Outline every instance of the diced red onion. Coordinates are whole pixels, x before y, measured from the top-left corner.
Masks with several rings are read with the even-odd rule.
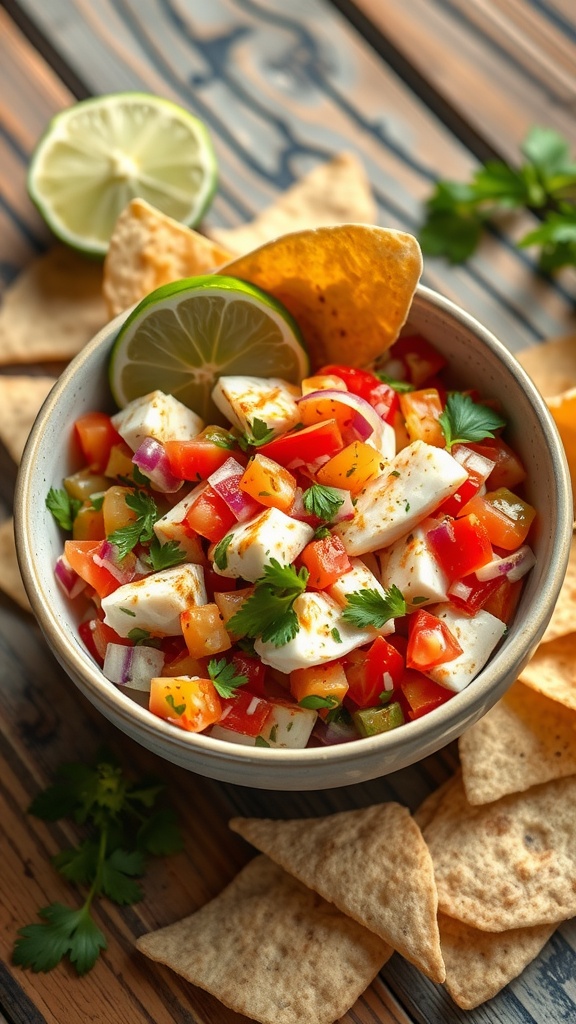
[[[215,470],[208,478],[208,483],[212,488],[222,499],[239,522],[245,521],[260,512],[263,507],[246,493],[240,489],[239,482],[246,470],[237,460],[230,456],[219,469]]]
[[[462,444],[454,448],[452,454],[455,459],[467,472],[480,482],[486,480],[496,465],[494,461]]]
[[[326,723],[319,717],[315,724],[311,737],[311,745],[320,746],[324,746],[335,745],[357,739],[358,735],[355,728],[352,723],[341,722],[335,721]]]
[[[503,557],[495,557],[488,563],[477,570],[475,574],[479,581],[484,582],[499,577],[506,576],[511,583],[520,579],[533,567],[536,562],[535,554],[528,545],[523,545],[514,552]]]
[[[143,645],[132,647],[113,643],[109,643],[106,648],[103,669],[103,674],[113,683],[132,689],[149,692],[151,679],[159,675],[164,665],[165,655],[161,650]]]
[[[95,564],[106,569],[121,585],[131,582],[135,578],[136,572],[136,556],[130,552],[121,561],[118,557],[118,548],[107,540],[101,543],[100,549],[92,554],[92,558]]]
[[[152,485],[156,490],[166,493],[173,493],[179,490],[184,481],[174,476],[170,468],[170,464],[165,452],[164,446],[159,441],[152,437],[146,437],[134,454],[132,460],[135,465],[149,478]]]
[[[63,554],[58,557],[56,562],[54,571],[57,582],[68,598],[72,599],[78,596],[84,590],[87,585],[85,581],[77,574]]]
[[[348,406],[353,414],[351,419],[350,428],[359,440],[363,441],[372,446],[386,458],[391,460],[395,453],[395,434],[393,428],[383,421],[375,409],[364,399],[354,393],[328,389],[310,393],[296,400],[301,408],[306,403],[314,404],[320,400],[326,400]]]

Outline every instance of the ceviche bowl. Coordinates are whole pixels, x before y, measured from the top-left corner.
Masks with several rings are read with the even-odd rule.
[[[41,409],[25,449],[18,478],[15,509],[17,551],[24,583],[34,612],[51,651],[84,696],[121,731],[165,759],[206,777],[245,786],[279,791],[328,789],[378,778],[405,767],[437,751],[485,714],[515,679],[536,648],[551,615],[566,569],[573,522],[569,477],[559,437],[543,400],[506,347],[481,325],[446,298],[419,285],[403,333],[418,333],[430,341],[449,361],[451,375],[460,388],[471,388],[500,402],[508,420],[506,438],[522,460],[527,472],[525,499],[537,508],[537,525],[530,542],[537,559],[526,580],[518,608],[509,629],[485,667],[468,686],[428,714],[389,731],[348,742],[298,749],[245,746],[207,735],[185,731],[150,713],[147,707],[107,679],[84,646],[78,632],[83,609],[64,595],[55,578],[54,567],[63,546],[62,532],[45,507],[45,495],[79,465],[72,439],[72,424],[81,415],[93,410],[115,410],[108,384],[108,363],[112,345],[126,314],[116,318],[97,335],[65,370]]]

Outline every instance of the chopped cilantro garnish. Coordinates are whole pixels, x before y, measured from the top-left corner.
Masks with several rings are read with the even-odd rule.
[[[114,531],[107,539],[118,548],[118,556],[121,560],[139,543],[147,544],[154,537],[153,526],[159,517],[159,513],[154,499],[148,492],[138,489],[126,494],[125,501],[127,506],[136,513],[136,519],[125,526]]]
[[[53,516],[61,528],[67,531],[71,531],[73,526],[74,521],[82,504],[81,500],[70,497],[65,489],[60,489],[50,488],[45,501],[46,506]]]
[[[273,439],[275,435],[274,429],[268,427],[267,423],[259,418],[256,418],[250,422],[248,431],[238,437],[238,443],[241,449],[245,451],[252,447],[258,447],[267,443]]]
[[[220,697],[224,699],[234,696],[236,689],[248,683],[248,677],[242,674],[238,674],[235,669],[233,664],[228,662],[223,658],[218,660],[212,658],[208,664],[208,673]]]
[[[383,595],[373,587],[348,594],[347,603],[342,613],[342,619],[362,629],[372,626],[378,628],[384,625],[389,619],[406,615],[406,603],[400,589],[394,583]]]
[[[447,450],[457,443],[475,442],[494,437],[493,431],[505,426],[505,422],[498,413],[486,406],[475,402],[470,396],[459,392],[451,392],[447,398],[445,408],[439,418],[445,437]]]
[[[344,500],[336,489],[318,484],[312,484],[303,494],[303,502],[305,510],[311,515],[315,515],[316,517],[325,521],[330,522],[343,504]]]
[[[227,549],[233,538],[233,534],[228,532],[218,543],[214,549],[213,556],[213,560],[216,566],[221,570],[225,570],[228,564],[227,553]]]
[[[299,700],[299,706],[306,709],[311,709],[315,710],[323,708],[331,709],[337,706],[339,702],[334,696],[323,697],[315,694],[311,694]]]
[[[148,560],[153,570],[158,571],[178,565],[184,562],[187,556],[184,550],[176,540],[171,540],[162,544],[155,535],[150,545],[148,556]]]
[[[245,600],[239,610],[232,616],[227,625],[230,632],[250,637],[261,637],[262,641],[272,643],[276,646],[281,646],[289,642],[299,631],[298,619],[293,607],[294,601],[305,589],[309,574],[304,566],[298,572],[293,566],[281,564],[277,559],[272,558],[269,565],[264,566],[264,575],[256,581],[253,594]]]

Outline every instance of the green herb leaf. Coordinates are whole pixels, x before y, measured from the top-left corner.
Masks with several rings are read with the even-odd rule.
[[[71,531],[73,526],[74,521],[82,504],[80,500],[70,497],[65,489],[60,489],[50,488],[46,497],[45,502],[46,506],[60,527],[67,531]]]
[[[139,901],[143,894],[141,886],[133,880],[133,876],[142,876],[144,869],[144,856],[142,851],[138,850],[129,851],[119,848],[112,851],[111,856],[102,861],[100,879],[100,891],[118,905],[129,905]]]
[[[370,588],[348,594],[347,603],[342,613],[342,619],[362,629],[372,626],[376,628],[382,627],[389,619],[406,615],[407,606],[403,596],[397,585],[393,584],[390,588],[386,590],[384,596],[374,588]]]
[[[146,544],[150,542],[154,536],[153,528],[155,523],[159,518],[159,514],[156,503],[152,495],[143,490],[138,489],[126,495],[125,500],[127,506],[136,513],[136,520],[114,531],[108,536],[108,540],[118,548],[118,556],[121,561],[139,543]]]
[[[158,571],[178,565],[186,561],[187,556],[184,550],[176,540],[170,540],[162,544],[155,535],[151,542],[149,549],[148,560],[153,571]]]
[[[92,919],[87,907],[74,910],[56,902],[43,908],[38,912],[44,923],[25,926],[19,930],[13,953],[13,962],[17,965],[29,968],[36,972],[47,972],[57,966],[67,955],[76,968],[78,974],[82,975],[92,968],[98,957],[101,949],[105,949],[107,945],[105,936]]]
[[[233,538],[233,533],[227,533],[216,546],[213,553],[213,561],[218,568],[223,571],[227,568],[228,563],[227,554],[227,550]]]
[[[375,370],[374,373],[378,378],[381,381],[386,384],[398,393],[406,393],[414,391],[416,389],[414,385],[408,382],[395,379],[383,372]]]
[[[298,572],[293,566],[280,564],[277,559],[271,559],[270,564],[265,566],[263,577],[256,581],[254,593],[244,601],[240,609],[232,616],[227,625],[231,632],[250,637],[260,637],[265,642],[270,642],[277,646],[282,646],[294,638],[299,629],[298,619],[293,607],[294,601],[305,589],[309,574],[304,566]]]
[[[470,396],[457,392],[453,392],[448,395],[445,408],[439,418],[446,440],[446,446],[448,450],[457,443],[475,442],[494,437],[493,431],[505,426],[505,420],[493,410],[486,406],[475,402]]]
[[[218,694],[224,699],[234,696],[236,689],[245,685],[249,682],[247,675],[237,674],[233,664],[228,662],[224,659],[211,659],[208,664],[208,673],[213,682]]]
[[[331,709],[336,707],[339,703],[335,697],[324,697],[317,695],[311,694],[299,700],[299,706],[303,708],[316,710],[322,708],[327,708]]]
[[[245,451],[252,447],[259,447],[267,443],[273,439],[275,435],[275,431],[268,427],[267,423],[259,418],[255,418],[249,425],[249,430],[244,434],[238,437],[238,443],[241,449]]]
[[[338,491],[332,487],[318,484],[312,484],[303,494],[303,501],[304,507],[308,514],[313,515],[327,522],[331,521],[343,504],[344,500]]]

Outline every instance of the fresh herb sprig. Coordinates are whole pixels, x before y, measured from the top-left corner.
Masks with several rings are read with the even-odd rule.
[[[90,909],[98,898],[105,897],[120,905],[132,904],[142,898],[142,889],[136,879],[144,874],[146,855],[164,856],[182,850],[182,839],[172,810],[166,806],[158,808],[157,801],[163,786],[149,782],[130,782],[108,752],[103,750],[97,755],[94,764],[76,763],[62,765],[57,771],[55,782],[37,796],[29,808],[29,813],[44,820],[54,822],[67,817],[86,829],[86,837],[75,846],[61,851],[53,859],[54,866],[71,883],[89,888],[84,901],[77,909],[55,901],[37,912],[43,923],[29,924],[19,930],[13,953],[13,963],[37,972],[49,972],[67,957],[81,976],[90,970],[107,944],[105,935],[94,920]]]
[[[516,169],[501,161],[488,161],[476,171],[469,183],[440,180],[426,204],[425,220],[418,234],[424,255],[445,257],[452,263],[463,262],[476,251],[486,225],[503,213],[509,214],[511,210],[526,208],[540,212],[542,224],[519,239],[518,247],[538,246],[539,268],[548,273],[565,266],[576,264],[576,163],[571,159],[568,142],[553,129],[535,126],[527,135],[521,146],[522,161]]]
[[[272,643],[276,646],[282,646],[295,637],[299,630],[298,618],[293,607],[295,600],[305,589],[309,574],[304,566],[298,572],[293,566],[281,564],[276,558],[271,558],[270,563],[264,567],[264,575],[256,581],[253,594],[244,601],[238,611],[232,616],[227,625],[229,630],[237,635],[251,637],[261,637],[262,641]]]
[[[470,396],[459,392],[453,392],[448,395],[444,410],[438,418],[445,437],[446,447],[449,451],[456,443],[477,442],[487,438],[494,438],[494,431],[505,426],[506,421],[490,407],[474,402]]]
[[[82,504],[81,500],[70,497],[66,490],[62,489],[50,488],[46,497],[45,502],[46,506],[60,527],[68,532],[72,530],[74,521]]]
[[[138,543],[146,544],[150,542],[154,535],[153,527],[159,516],[158,508],[153,496],[140,488],[126,494],[125,499],[126,505],[137,514],[135,520],[114,531],[108,536],[108,540],[117,547],[120,560],[133,550]]]
[[[248,676],[237,672],[233,664],[223,659],[211,659],[208,663],[208,673],[220,697],[227,699],[234,696],[237,688],[244,686],[248,683]]]
[[[331,522],[334,517],[344,503],[344,499],[341,495],[339,491],[332,487],[314,483],[304,491],[302,499],[305,510],[309,515],[313,515],[326,522]]]
[[[342,613],[342,619],[362,629],[370,627],[380,628],[390,619],[405,615],[407,610],[405,599],[397,586],[393,583],[383,595],[373,587],[347,594],[347,602]]]
[[[249,429],[243,434],[236,439],[239,446],[243,451],[247,451],[251,448],[255,447],[259,447],[266,444],[274,438],[275,434],[274,430],[268,427],[266,422],[258,418],[254,418],[249,424]]]

